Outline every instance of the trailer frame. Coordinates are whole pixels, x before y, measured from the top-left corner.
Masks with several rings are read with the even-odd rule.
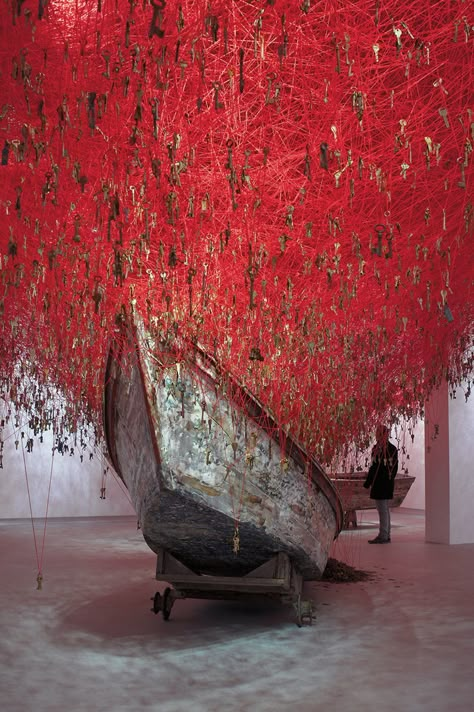
[[[152,598],[153,604],[151,611],[157,614],[161,612],[164,620],[168,620],[175,601],[179,599],[192,598],[220,600],[234,600],[267,597],[294,606],[296,617],[296,624],[300,627],[305,623],[311,625],[314,617],[312,601],[302,599],[303,577],[296,569],[287,553],[279,552],[264,563],[243,576],[210,575],[197,572],[190,569],[166,550],[160,548],[157,553],[156,580],[168,582],[172,586],[165,588],[164,593],[156,592]]]

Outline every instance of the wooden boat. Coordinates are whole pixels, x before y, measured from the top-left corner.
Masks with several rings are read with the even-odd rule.
[[[347,529],[350,525],[357,527],[356,510],[374,509],[375,505],[374,500],[370,499],[370,491],[364,488],[363,484],[367,476],[366,471],[351,473],[339,473],[331,475],[331,479],[341,498],[344,512],[344,525]],[[395,479],[394,495],[389,507],[394,508],[401,505],[416,477],[399,474]]]
[[[128,488],[146,542],[159,558],[165,552],[192,572],[214,576],[245,576],[279,554],[286,555],[304,580],[318,579],[324,571],[332,541],[342,528],[343,514],[340,498],[322,466],[288,436],[283,453],[278,442],[278,427],[261,405],[235,381],[219,372],[217,364],[198,347],[175,348],[157,342],[139,324],[134,326],[134,333],[111,347],[105,378],[104,421],[107,444],[112,464]]]

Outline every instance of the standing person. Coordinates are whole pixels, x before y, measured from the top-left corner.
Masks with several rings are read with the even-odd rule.
[[[379,533],[376,538],[368,542],[372,544],[389,543],[391,530],[390,511],[389,505],[394,493],[394,482],[398,469],[398,450],[389,440],[389,430],[386,426],[378,425],[376,432],[376,442],[372,450],[372,462],[363,486],[368,489],[370,486],[370,498],[375,500],[379,516]]]

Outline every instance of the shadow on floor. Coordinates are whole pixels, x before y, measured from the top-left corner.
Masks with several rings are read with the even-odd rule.
[[[144,643],[158,640],[168,648],[182,649],[205,643],[206,638],[212,638],[213,643],[228,639],[230,633],[233,638],[243,635],[255,634],[288,625],[297,627],[294,606],[267,598],[233,601],[179,599],[174,603],[169,621],[165,621],[160,613],[156,615],[151,611],[152,603],[150,599],[159,587],[137,584],[130,587],[124,587],[112,594],[96,597],[71,610],[70,606],[59,615],[53,635],[56,642],[67,646],[68,642],[74,644],[77,638],[89,638],[89,642],[94,648],[94,640],[101,646],[109,644],[115,646],[117,641],[138,638]]]

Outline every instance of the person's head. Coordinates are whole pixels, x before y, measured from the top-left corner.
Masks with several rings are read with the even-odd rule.
[[[382,424],[379,424],[376,429],[376,439],[377,443],[385,444],[388,440],[390,431],[388,427]]]

